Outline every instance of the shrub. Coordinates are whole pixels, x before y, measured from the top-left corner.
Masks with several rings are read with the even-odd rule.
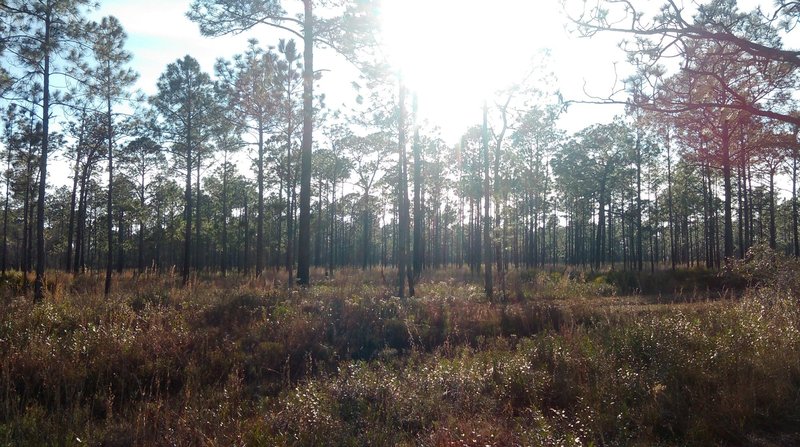
[[[263,289],[264,282],[228,279],[209,278],[188,289],[171,289],[169,279],[124,277],[119,292],[106,299],[98,292],[66,293],[35,304],[28,297],[8,294],[0,303],[0,444],[20,445],[83,442],[102,445],[514,445],[747,444],[763,438],[791,443],[800,419],[800,312],[792,278],[798,276],[793,261],[753,255],[732,277],[747,277],[753,285],[740,299],[652,305],[640,297],[617,296],[633,277],[611,272],[593,276],[577,272],[536,272],[509,276],[521,293],[504,303],[487,301],[479,284],[459,280],[466,272],[438,272],[419,284],[416,298],[395,299],[376,273],[348,272],[306,290]],[[701,284],[706,271],[665,273],[670,278],[692,278]],[[95,290],[90,277],[71,279],[86,290]],[[642,288],[653,278],[635,274]],[[778,272],[758,266],[778,266]]]

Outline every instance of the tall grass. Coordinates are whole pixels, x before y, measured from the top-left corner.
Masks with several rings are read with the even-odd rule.
[[[110,298],[104,299],[92,278],[52,274],[51,298],[34,305],[14,276],[5,279],[0,307],[0,444],[23,445],[605,445],[793,443],[800,423],[800,314],[791,263],[780,264],[781,282],[771,281],[758,265],[762,257],[732,268],[728,274],[748,279],[750,270],[762,275],[738,299],[718,301],[674,296],[664,304],[651,297],[626,295],[614,281],[573,272],[516,272],[509,276],[506,301],[486,301],[479,285],[463,278],[464,271],[436,272],[419,284],[417,297],[403,300],[394,297],[380,272],[343,271],[307,290],[286,290],[279,279],[199,278],[187,289],[175,289],[170,278],[128,276],[121,279]]]

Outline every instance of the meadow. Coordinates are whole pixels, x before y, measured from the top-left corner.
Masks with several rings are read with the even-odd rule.
[[[703,270],[658,271],[654,273],[591,273],[564,269],[508,272],[506,293],[488,301],[478,278],[458,269],[424,272],[414,298],[393,298],[392,270],[342,270],[329,279],[317,271],[311,288],[287,290],[278,274],[256,278],[210,276],[195,278],[187,288],[179,288],[176,277],[132,274],[117,278],[113,295],[103,299],[101,276],[50,273],[46,300],[35,304],[19,273],[4,276],[0,304],[0,445],[89,445],[106,446],[195,445],[400,446],[785,445],[800,444],[800,270],[795,262],[765,251],[720,273]]]

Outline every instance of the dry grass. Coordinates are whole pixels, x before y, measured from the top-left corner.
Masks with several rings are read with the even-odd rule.
[[[5,277],[0,304],[0,444],[15,445],[493,445],[760,444],[793,439],[800,422],[800,320],[796,290],[785,280],[783,288],[752,288],[737,299],[710,300],[698,292],[624,296],[613,280],[568,272],[516,272],[509,276],[507,299],[490,303],[463,270],[433,272],[417,286],[418,297],[402,300],[392,296],[390,272],[346,270],[329,279],[315,271],[315,286],[307,290],[285,290],[285,276],[269,274],[257,279],[211,275],[195,278],[189,288],[179,290],[176,277],[127,274],[116,279],[114,294],[103,300],[98,277],[51,273],[48,284],[49,298],[33,305],[18,274]]]

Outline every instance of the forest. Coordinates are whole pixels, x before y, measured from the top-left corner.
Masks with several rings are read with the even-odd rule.
[[[0,260],[0,445],[407,445],[456,446],[569,445],[800,445],[800,164],[798,88],[800,2],[782,0],[756,3],[731,0],[559,0],[559,18],[578,42],[612,38],[610,52],[626,60],[608,91],[570,94],[551,71],[547,52],[537,53],[515,82],[488,86],[473,120],[452,142],[423,109],[427,98],[404,79],[402,64],[388,57],[388,0],[191,0],[182,11],[206,39],[264,33],[218,57],[210,70],[188,53],[161,68],[152,94],[143,93],[122,17],[103,16],[103,5],[83,0],[8,0],[0,2],[0,155],[2,159],[2,254]],[[348,73],[347,106],[332,105],[321,81]],[[576,107],[593,107],[595,121],[570,132],[565,125]]]

